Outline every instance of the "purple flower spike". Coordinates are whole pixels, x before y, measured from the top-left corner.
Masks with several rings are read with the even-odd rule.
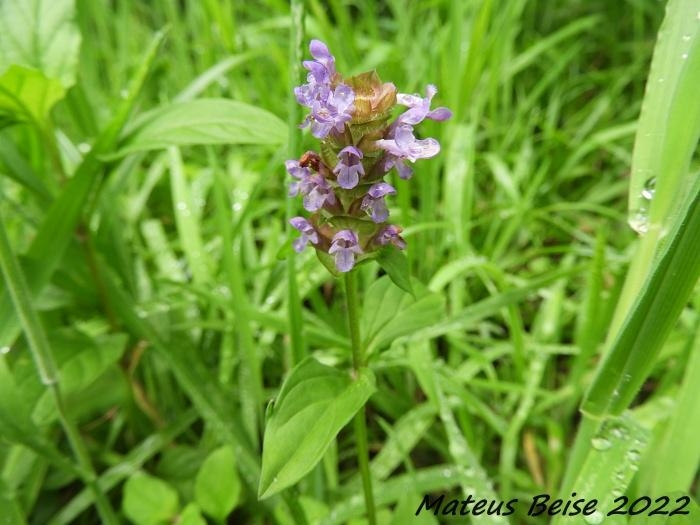
[[[384,198],[387,195],[392,195],[396,194],[396,190],[390,185],[383,182],[379,182],[370,187],[368,193],[363,199],[361,205],[361,209],[370,213],[372,220],[376,223],[381,223],[387,220],[389,215]]]
[[[336,198],[334,193],[327,181],[320,175],[312,175],[304,181],[300,183],[301,192],[304,196],[303,205],[307,211],[314,212],[322,208],[326,203],[332,205],[336,203]]]
[[[385,245],[392,244],[402,250],[406,248],[406,243],[400,235],[401,230],[398,226],[392,225],[388,225],[378,233],[374,240],[378,245]]]
[[[337,157],[340,160],[333,171],[337,176],[338,185],[342,188],[347,189],[353,189],[359,182],[359,178],[365,174],[363,166],[361,162],[363,155],[362,151],[353,146],[347,146],[340,151]]]
[[[393,134],[393,138],[377,140],[376,145],[380,148],[385,150],[399,159],[405,159],[414,162],[418,159],[430,158],[438,154],[440,150],[440,144],[433,138],[422,139],[418,139],[414,136],[412,126],[408,124],[403,123],[398,125]]]
[[[299,180],[291,182],[289,189],[289,196],[295,196],[300,193],[307,194],[313,189],[308,185],[311,184],[310,179],[312,175],[311,171],[308,167],[304,167],[300,165],[299,161],[295,160],[287,160],[285,163],[286,170],[290,175]]]
[[[431,111],[430,108],[431,100],[437,92],[437,88],[433,85],[428,85],[426,91],[427,96],[422,99],[419,95],[397,94],[397,103],[408,107],[409,109],[398,117],[396,123],[398,124],[403,123],[413,125],[420,123],[426,118],[438,121],[442,121],[450,118],[452,114],[448,108],[441,107]]]
[[[289,220],[291,225],[301,233],[301,236],[293,242],[293,246],[296,252],[301,252],[310,241],[313,244],[317,244],[319,240],[317,233],[311,224],[303,217],[295,217]]]
[[[333,238],[331,246],[328,253],[334,256],[336,268],[341,272],[347,272],[351,270],[355,263],[355,254],[360,254],[362,251],[358,244],[358,235],[353,231],[348,229],[338,232]]]

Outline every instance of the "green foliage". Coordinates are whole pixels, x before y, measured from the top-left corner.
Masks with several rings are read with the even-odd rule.
[[[4,0],[0,5],[0,72],[4,72],[10,66],[22,66],[40,71],[47,77],[58,80],[64,88],[70,87],[75,81],[81,35],[75,23],[75,0]]]
[[[174,146],[183,146],[199,144],[266,144],[279,145],[285,141],[284,124],[279,118],[268,112],[250,105],[225,99],[198,99],[193,101],[174,103],[143,114],[126,130],[118,151],[115,155],[120,156],[130,153]]]
[[[136,525],[156,525],[172,520],[177,512],[178,504],[178,496],[176,491],[164,481],[147,474],[142,473],[131,476],[124,486],[124,495],[122,505],[123,512],[130,521]]]
[[[241,492],[241,484],[236,470],[235,453],[232,447],[224,446],[212,452],[205,460],[197,474],[195,482],[195,498],[200,508],[208,515],[218,521],[223,521],[235,507],[239,500]]]
[[[301,362],[293,369],[281,388],[280,393],[269,411],[266,425],[262,458],[262,470],[258,492],[260,498],[266,498],[297,482],[319,462],[335,437],[365,403],[375,389],[375,379],[370,369],[359,370],[357,377],[351,378],[348,374],[322,364],[310,357]]]
[[[50,111],[56,103],[64,97],[65,90],[58,80],[48,78],[40,71],[28,69],[17,65],[13,65],[0,76],[0,119],[8,123],[28,121],[40,127],[46,126]]]

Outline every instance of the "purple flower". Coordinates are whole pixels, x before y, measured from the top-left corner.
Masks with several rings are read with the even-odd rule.
[[[347,272],[351,270],[355,263],[355,254],[360,254],[362,251],[358,244],[358,235],[352,230],[347,229],[339,232],[333,237],[332,243],[328,253],[334,256],[336,268],[341,272]]]
[[[289,196],[292,197],[297,195],[300,193],[304,195],[308,194],[312,188],[308,186],[314,184],[310,180],[312,176],[311,170],[307,167],[304,167],[300,165],[299,161],[295,160],[287,160],[285,163],[286,170],[290,175],[299,180],[291,182],[289,189]]]
[[[318,138],[324,138],[333,130],[339,133],[343,133],[345,123],[351,119],[355,94],[350,86],[343,84],[339,84],[332,90],[332,84],[333,78],[336,74],[335,67],[335,60],[324,43],[318,40],[312,40],[309,47],[311,54],[315,60],[303,62],[304,66],[309,72],[307,79],[308,83],[295,88],[294,91],[297,101],[301,104],[310,108],[312,113],[302,122],[301,127],[311,126],[311,133]]]
[[[392,244],[402,250],[406,248],[406,243],[400,235],[401,230],[398,226],[392,225],[388,225],[378,233],[374,240],[375,243],[382,246]]]
[[[310,104],[311,109],[311,113],[300,127],[306,127],[310,122],[312,134],[317,138],[324,138],[333,130],[339,133],[343,133],[345,123],[351,120],[355,94],[351,88],[344,84],[339,84],[332,93],[329,89],[327,96],[320,96]]]
[[[431,100],[437,92],[437,88],[433,85],[428,85],[426,89],[426,98],[422,98],[418,95],[403,94],[399,93],[396,98],[397,103],[408,107],[409,109],[398,117],[396,121],[397,125],[401,123],[415,125],[421,122],[426,118],[438,121],[442,121],[450,118],[452,114],[450,110],[444,107],[441,107],[431,111],[430,106]]]
[[[340,160],[333,171],[337,176],[338,185],[342,188],[347,189],[351,189],[357,186],[360,177],[365,174],[363,166],[361,162],[363,155],[362,151],[353,146],[347,146],[340,151],[337,157]]]
[[[363,199],[361,205],[361,209],[369,212],[372,219],[375,223],[380,223],[385,222],[389,215],[384,198],[387,195],[392,195],[396,194],[395,188],[384,182],[380,182],[371,186],[367,194]]]
[[[305,181],[300,183],[301,190],[299,191],[304,195],[303,206],[307,211],[314,212],[322,208],[327,202],[330,206],[336,203],[336,198],[334,193],[327,181],[319,174],[309,176]]]
[[[295,217],[289,220],[291,225],[301,233],[301,236],[293,242],[293,246],[296,252],[301,252],[310,241],[313,244],[317,244],[319,239],[317,233],[311,224],[303,217]]]
[[[413,126],[403,123],[397,126],[390,139],[382,139],[376,141],[376,145],[380,148],[385,150],[399,159],[405,159],[414,162],[418,159],[426,158],[430,158],[438,154],[440,150],[440,144],[433,138],[421,139],[416,139],[413,133]]]
[[[332,77],[335,73],[335,59],[331,54],[326,44],[319,40],[315,39],[309,43],[309,49],[314,61],[304,61],[303,65],[310,72],[307,78],[310,82],[313,80],[319,83],[330,83]]]

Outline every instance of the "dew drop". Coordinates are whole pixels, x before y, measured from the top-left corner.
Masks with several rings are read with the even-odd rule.
[[[641,456],[640,451],[635,449],[632,449],[628,451],[627,456],[628,460],[633,463],[635,463],[635,464],[639,462]]]
[[[9,353],[11,349],[10,346],[2,346],[4,347],[0,347],[0,354],[4,355]]]
[[[665,81],[666,80],[662,77],[659,77],[658,79],[658,83],[664,83]]]
[[[641,195],[644,199],[649,200],[653,198],[655,191],[656,178],[652,177],[645,182],[642,190],[641,191]]]
[[[80,142],[77,146],[78,151],[83,154],[87,154],[91,150],[91,146],[90,144],[85,142]]]
[[[691,37],[691,35],[689,34],[685,34],[682,36],[682,40],[686,42],[690,41]]]
[[[688,53],[683,53],[681,56],[682,59],[685,60],[688,58]]]
[[[607,438],[601,437],[595,437],[591,439],[591,444],[593,448],[599,451],[603,451],[607,450],[612,446],[611,442]]]
[[[633,212],[628,220],[628,223],[633,230],[640,235],[643,235],[647,233],[649,228],[648,210],[646,208],[642,207]]]
[[[597,510],[589,515],[584,515],[584,520],[587,524],[592,525],[597,525],[603,522],[604,516],[602,512]]]

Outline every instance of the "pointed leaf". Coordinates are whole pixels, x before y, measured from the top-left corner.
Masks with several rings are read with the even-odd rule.
[[[400,250],[392,246],[388,246],[380,251],[377,260],[390,278],[398,287],[415,297],[410,278],[410,269],[408,260],[405,254]]]
[[[364,405],[375,389],[374,376],[370,370],[362,368],[355,380],[345,373],[322,364],[310,357],[298,364],[284,383],[271,412],[265,431],[262,462],[262,470],[258,494],[262,500],[297,482],[318,463],[337,434]]]
[[[115,156],[119,156],[135,152],[177,146],[212,144],[283,144],[287,137],[286,124],[270,112],[247,104],[225,99],[200,99],[172,104],[144,113],[127,131]]]

